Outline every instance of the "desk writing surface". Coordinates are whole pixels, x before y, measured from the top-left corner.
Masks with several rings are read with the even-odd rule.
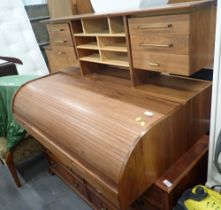
[[[0,77],[0,136],[2,136],[6,137],[7,141],[7,145],[8,149],[10,149],[14,146],[21,140],[25,133],[25,131],[21,126],[17,124],[13,117],[12,110],[12,101],[14,94],[19,87],[28,81],[29,81],[36,78],[36,76],[30,75],[16,75],[12,76]]]

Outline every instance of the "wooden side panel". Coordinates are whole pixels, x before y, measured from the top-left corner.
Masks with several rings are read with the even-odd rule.
[[[125,209],[134,201],[146,190],[153,184],[157,177],[159,177],[165,170],[169,168],[171,164],[175,162],[190,146],[189,140],[188,117],[186,114],[188,110],[188,107],[184,105],[174,113],[164,120],[160,122],[151,129],[146,133],[141,140],[137,145],[133,151],[129,159],[123,174],[121,187],[119,191],[120,200],[122,201],[121,206],[122,209]],[[133,183],[133,190],[128,190],[129,183]],[[176,129],[173,129],[175,125]],[[139,164],[139,168],[137,167]]]
[[[91,13],[93,13],[94,12],[92,6],[90,2],[90,0],[73,0],[71,1],[76,1],[77,5],[77,10],[78,14]]]
[[[208,66],[211,65],[211,61],[213,60],[214,42],[214,24],[215,20],[214,16],[215,14],[215,10],[213,6],[209,7],[198,10],[191,13],[190,30],[190,59],[191,57],[190,64],[191,72],[193,73],[197,70],[199,70]]]
[[[51,18],[58,18],[68,16],[70,16],[77,13],[76,8],[73,4],[72,0],[62,0],[64,1],[56,0],[49,0],[47,1],[48,3],[49,11]]]
[[[137,210],[170,210],[174,207],[177,202],[178,198],[181,196],[184,191],[196,185],[205,183],[206,179],[207,170],[208,140],[208,136],[204,136],[198,140],[197,143],[192,146],[190,150],[189,150],[174,164],[159,178],[154,183],[132,206]],[[167,180],[171,183],[171,187],[167,187],[162,181]]]
[[[156,125],[146,133],[133,151],[128,161],[128,165],[125,168],[122,178],[122,184],[120,184],[119,194],[121,202],[121,209],[126,209],[131,204],[130,201],[133,201],[153,184],[157,177],[161,176],[165,170],[166,170],[182,156],[200,137],[208,132],[209,128],[210,113],[211,93],[211,85],[197,95],[191,100],[173,113],[167,118]],[[128,189],[129,183],[134,183],[133,189],[132,191]],[[140,168],[137,168],[138,164]]]
[[[195,140],[199,138],[204,134],[206,134],[209,130],[210,120],[211,104],[211,100],[212,86],[210,86],[191,100],[191,116],[190,114],[191,122],[190,128],[191,134],[191,139]]]

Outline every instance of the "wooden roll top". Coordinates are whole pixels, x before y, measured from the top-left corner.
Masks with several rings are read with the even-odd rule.
[[[118,83],[115,84],[106,82],[104,86],[101,80],[83,78],[65,73],[61,72],[56,74],[44,77],[28,83],[19,89],[14,99],[13,111],[16,118],[27,131],[36,138],[49,150],[58,155],[60,160],[67,166],[72,169],[103,196],[118,208],[125,209],[142,193],[150,186],[159,175],[182,153],[182,149],[177,150],[175,140],[176,135],[167,142],[164,140],[174,132],[170,129],[177,129],[173,119],[176,120],[173,116],[177,113],[181,106],[177,103],[166,101],[148,96],[145,92],[124,86]],[[182,147],[182,139],[180,139],[180,144]],[[174,154],[168,154],[167,151]],[[181,131],[179,135],[183,135]]]

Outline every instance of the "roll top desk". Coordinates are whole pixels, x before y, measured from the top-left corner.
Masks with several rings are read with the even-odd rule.
[[[14,115],[20,124],[44,146],[50,164],[50,170],[59,176],[89,203],[94,209],[107,210],[126,210],[143,193],[172,165],[209,129],[211,86],[211,82],[193,79],[188,77],[202,68],[211,64],[213,58],[215,10],[215,2],[207,0],[195,2],[173,4],[165,6],[121,13],[105,14],[91,14],[50,20],[48,27],[51,41],[49,52],[59,57],[49,61],[52,71],[57,71],[52,63],[56,62],[63,56],[62,61],[65,66],[80,66],[80,68],[73,68],[44,77],[28,83],[20,88],[15,97],[13,107]]]

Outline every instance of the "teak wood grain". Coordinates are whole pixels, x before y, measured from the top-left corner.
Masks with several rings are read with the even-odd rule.
[[[67,67],[75,66],[75,67],[79,65],[78,62],[77,58],[76,60],[76,55],[74,50],[75,49],[71,47],[57,46],[52,46],[54,47],[49,47],[45,48],[45,49],[48,59],[50,70],[51,74]]]
[[[130,77],[133,86],[148,83],[151,76],[157,72],[162,72],[185,76],[189,76],[203,68],[211,65],[213,59],[214,39],[215,8],[216,2],[212,0],[186,1],[181,4],[179,0],[169,1],[169,4],[161,6],[122,12],[96,14],[86,14],[50,20],[51,25],[57,25],[66,23],[70,23],[73,41],[75,50],[80,63],[81,71],[83,76],[94,72],[94,67],[100,68],[104,65],[116,66],[130,71]],[[121,42],[124,38],[125,42]],[[106,40],[110,40],[108,44]]]
[[[175,163],[160,177],[159,177],[151,187],[133,204],[134,210],[171,210],[176,205],[177,201],[183,193],[184,191],[197,185],[202,184],[206,182],[208,154],[208,146],[209,140],[207,135],[202,137]],[[168,180],[171,184],[171,186],[166,186],[164,183],[165,180]]]
[[[213,31],[211,27],[211,24],[214,11],[210,7],[206,7],[184,14],[149,17],[134,17],[129,19],[130,38],[132,45],[133,68],[154,71],[165,72],[180,75],[189,76],[210,64],[212,59],[213,53],[211,53],[212,46],[211,43]]]
[[[140,16],[145,16],[147,13],[149,17],[150,16],[155,14],[160,15],[167,15],[173,13],[185,13],[191,11],[196,10],[200,8],[207,7],[216,4],[216,0],[198,0],[200,1],[195,1],[180,3],[173,3],[161,6],[159,6],[148,8],[138,9],[127,11],[121,12],[117,12],[97,13],[85,14],[66,17],[60,18],[55,18],[48,20],[47,20],[43,22],[58,23],[62,23],[65,21],[75,20],[89,18],[101,18],[105,17],[126,16],[135,16],[139,15]]]
[[[49,64],[50,73],[56,72],[62,69],[69,67],[77,67],[79,66],[79,62],[76,55],[75,46],[73,41],[72,32],[72,27],[71,29],[69,22],[61,24],[62,23],[56,24],[48,24],[47,26],[50,39],[50,46],[45,48],[45,49]]]
[[[22,126],[51,152],[55,158],[59,160],[63,166],[73,171],[82,178],[113,206],[122,210],[126,209],[167,169],[204,133],[208,130],[208,118],[209,106],[204,102],[209,95],[210,85],[200,89],[200,85],[196,85],[199,89],[186,97],[186,104],[171,101],[155,97],[147,92],[129,87],[128,80],[102,75],[82,77],[77,73],[65,73],[61,72],[31,82],[20,88],[14,99],[13,108],[14,116]],[[193,125],[197,127],[192,130]]]
[[[47,26],[49,34],[50,40],[51,45],[60,46],[67,46],[72,47],[73,45],[72,37],[70,31],[69,25],[68,23],[65,23],[61,24],[48,24]]]

